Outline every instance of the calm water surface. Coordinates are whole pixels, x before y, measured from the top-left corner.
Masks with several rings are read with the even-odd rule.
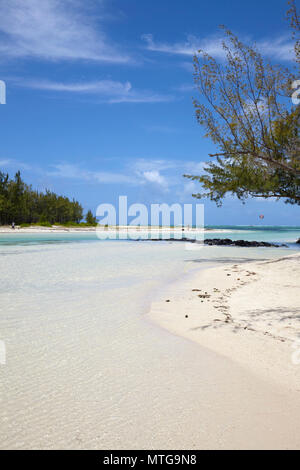
[[[217,415],[227,414],[218,391],[221,385],[227,398],[238,396],[244,409],[245,422],[252,426],[252,406],[260,406],[263,398],[256,394],[255,403],[250,401],[251,387],[243,385],[238,367],[231,366],[232,385],[227,389],[223,387],[228,371],[228,362],[219,357],[216,367],[215,355],[189,342],[171,335],[145,320],[144,316],[155,297],[160,295],[165,285],[202,267],[251,259],[266,259],[292,253],[296,245],[291,244],[288,249],[257,249],[206,247],[196,251],[185,250],[185,244],[123,241],[98,241],[92,233],[62,234],[16,234],[0,234],[0,256],[1,270],[0,293],[0,340],[5,341],[7,353],[7,364],[0,367],[0,446],[4,448],[196,448],[213,434],[215,442],[225,445],[224,431],[213,426]],[[300,236],[300,229],[257,231],[246,229],[241,232],[230,232],[217,235],[259,240],[286,241],[290,243]],[[230,418],[234,421],[237,443],[242,432],[238,413]],[[217,404],[215,409],[210,408],[212,399]],[[254,379],[253,390],[258,387]],[[209,402],[206,393],[209,388]],[[261,434],[265,427],[261,424]]]

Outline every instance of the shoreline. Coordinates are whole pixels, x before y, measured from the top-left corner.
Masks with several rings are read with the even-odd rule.
[[[9,233],[13,234],[20,233],[63,233],[67,232],[71,233],[82,232],[93,232],[104,233],[111,232],[115,233],[134,232],[132,231],[141,232],[145,231],[150,232],[158,232],[185,233],[189,233],[193,234],[205,232],[206,233],[229,233],[237,231],[233,229],[220,229],[204,228],[198,227],[200,228],[185,227],[183,230],[182,227],[171,227],[165,226],[161,227],[157,226],[136,226],[132,225],[124,226],[112,226],[106,227],[102,226],[98,227],[81,227],[71,226],[69,227],[57,225],[50,227],[36,226],[22,227],[16,226],[14,230],[9,226],[0,226],[0,233]]]
[[[300,254],[294,254],[272,260],[264,261],[254,261],[201,269],[185,278],[169,286],[160,299],[152,303],[147,318],[175,335],[190,340],[235,362],[264,379],[292,391],[300,391],[300,304],[298,279],[300,279]],[[293,365],[292,359],[299,363]]]

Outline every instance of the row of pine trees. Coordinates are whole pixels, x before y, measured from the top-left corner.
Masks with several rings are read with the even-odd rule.
[[[17,172],[14,178],[10,179],[8,174],[0,172],[0,225],[18,224],[48,223],[53,224],[80,223],[83,217],[83,208],[77,201],[58,195],[50,191],[42,192],[36,191],[22,180],[20,172]]]

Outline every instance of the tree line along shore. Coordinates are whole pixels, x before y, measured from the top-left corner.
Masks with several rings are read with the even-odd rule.
[[[26,184],[22,179],[19,170],[13,179],[6,173],[0,172],[0,225],[10,225],[14,224],[23,227],[34,225],[44,226],[61,225],[69,225],[91,226],[96,225],[96,220],[91,211],[88,211],[85,217],[86,222],[83,222],[84,217],[83,208],[79,202],[74,199],[70,200],[68,197],[55,194],[49,190],[42,192],[32,189],[31,185]]]

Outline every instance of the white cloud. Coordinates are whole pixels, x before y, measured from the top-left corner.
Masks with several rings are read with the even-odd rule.
[[[130,167],[122,173],[110,171],[95,171],[87,170],[74,164],[62,163],[51,166],[54,169],[47,173],[48,176],[52,176],[70,179],[78,179],[90,182],[108,184],[128,184],[136,186],[142,185],[146,183],[153,183],[166,189],[168,185],[166,178],[160,174],[158,170],[144,171],[136,171],[132,174]]]
[[[150,91],[133,91],[122,96],[116,97],[109,100],[110,103],[147,103],[160,103],[173,101],[175,98],[171,95],[166,95],[154,93]]]
[[[174,88],[177,91],[182,92],[182,93],[195,91],[196,89],[195,85],[191,84],[183,84],[179,86]]]
[[[154,171],[146,171],[142,173],[142,175],[145,179],[148,182],[157,184],[167,189],[168,185],[168,182],[166,178],[160,174],[160,172],[156,170],[152,170]]]
[[[54,82],[47,80],[24,80],[18,79],[14,81],[16,85],[41,90],[46,90],[56,92],[60,92],[78,94],[88,94],[100,97],[109,103],[149,103],[168,102],[174,99],[174,97],[170,95],[156,94],[150,91],[144,90],[134,90],[130,82],[122,82],[110,80],[102,80],[87,82],[68,83],[60,82]]]
[[[151,171],[159,171],[159,172],[170,169],[175,168],[178,166],[178,162],[172,160],[154,159],[146,159],[141,158],[137,159],[133,162],[132,167],[133,171],[140,173]]]
[[[143,159],[135,159],[125,165],[123,169],[116,171],[110,169],[92,170],[82,165],[74,163],[62,162],[52,165],[45,169],[34,165],[31,166],[16,160],[8,159],[4,159],[0,160],[0,171],[7,168],[12,168],[16,172],[18,169],[30,171],[30,175],[35,174],[40,177],[57,178],[80,181],[85,184],[116,185],[128,185],[134,187],[144,187],[159,194],[159,192],[167,193],[171,190],[179,197],[183,198],[194,193],[196,187],[194,183],[183,178],[183,174],[188,173],[198,175],[203,173],[203,169],[204,163],[191,161],[163,159]]]
[[[180,188],[181,192],[186,194],[190,193],[191,195],[194,190],[194,185],[191,185],[192,182],[187,182],[187,180],[183,178],[183,174],[188,174],[199,175],[203,174],[204,162],[187,161],[183,160],[151,159],[136,159],[130,167],[130,171],[137,175],[142,181],[160,186],[162,190],[169,191],[171,187]]]
[[[2,159],[4,160],[0,160],[0,167],[8,168],[12,168],[15,170],[30,170],[31,168],[32,167],[27,164],[13,159]],[[1,168],[0,170],[1,172]]]
[[[169,191],[171,187],[182,187],[185,194],[192,193],[191,188],[191,183],[186,181],[182,175],[185,173],[190,173],[198,175],[203,172],[203,162],[198,162],[179,160],[151,159],[136,159],[125,166],[122,172],[90,170],[76,164],[72,164],[63,162],[52,166],[52,170],[47,172],[47,176],[71,179],[76,179],[92,183],[111,184],[127,184],[133,186],[154,185],[164,191]]]
[[[0,160],[0,166],[10,166],[11,164],[11,160],[7,159],[8,160]]]
[[[205,166],[207,165],[207,163],[202,161],[200,162],[188,161],[183,165],[184,167],[185,174],[193,174],[198,176],[202,174],[203,174]]]
[[[197,186],[195,182],[194,181],[190,181],[184,184],[184,190],[183,190],[185,194],[190,194],[190,195],[194,194],[197,190]]]
[[[73,164],[62,163],[62,164],[53,165],[54,170],[47,173],[49,177],[50,176],[60,177],[70,179],[79,179],[91,182],[107,184],[118,184],[122,183],[129,184],[137,184],[137,179],[125,174],[115,172],[95,171],[87,170]]]
[[[172,44],[168,43],[163,43],[155,42],[151,34],[142,35],[142,39],[146,42],[148,50],[153,51],[174,54],[189,56],[193,56],[200,49],[204,50],[211,55],[218,57],[224,57],[224,52],[222,48],[221,39],[214,37],[207,39],[202,39],[195,37],[197,36],[189,35],[188,34],[186,42],[177,42]]]
[[[18,82],[24,86],[36,89],[63,92],[80,93],[103,94],[107,95],[116,94],[120,94],[120,95],[128,93],[132,88],[130,83],[128,82],[123,83],[121,82],[109,80],[103,80],[90,82],[66,83],[61,82],[41,81],[33,81],[35,80],[26,82],[27,81]]]
[[[209,38],[201,38],[188,34],[186,42],[167,43],[155,42],[151,34],[142,35],[142,39],[146,42],[146,49],[152,51],[171,54],[187,56],[193,56],[201,49],[213,57],[221,59],[225,57],[225,53],[222,47],[222,38],[219,36],[213,36]],[[256,42],[256,45],[259,51],[264,55],[272,57],[279,60],[287,61],[292,59],[294,53],[293,48],[293,44],[287,36],[280,36],[280,37],[261,40]],[[190,70],[191,65],[185,62],[181,65]],[[249,39],[244,41],[251,44],[254,41]]]
[[[276,59],[285,61],[292,60],[295,54],[294,51],[294,44],[291,42],[289,37],[283,36],[278,38],[274,38],[273,40],[269,40],[259,41],[257,44],[258,50],[264,55],[272,57]]]
[[[0,30],[2,34],[0,50],[2,56],[32,58],[36,58],[48,60],[86,60],[121,63],[128,63],[131,59],[125,54],[120,53],[114,45],[110,44],[99,23],[99,15],[96,20],[91,14],[92,8],[87,14],[88,7],[92,7],[94,2],[89,0],[1,0],[0,7]],[[102,1],[98,1],[98,7],[101,6]]]
[[[153,170],[161,172],[168,170],[176,170],[177,172],[188,173],[193,173],[198,174],[202,173],[205,162],[198,162],[186,160],[182,160],[154,159],[145,159],[141,158],[135,160],[132,166],[134,171],[140,172],[149,171],[153,171]]]

